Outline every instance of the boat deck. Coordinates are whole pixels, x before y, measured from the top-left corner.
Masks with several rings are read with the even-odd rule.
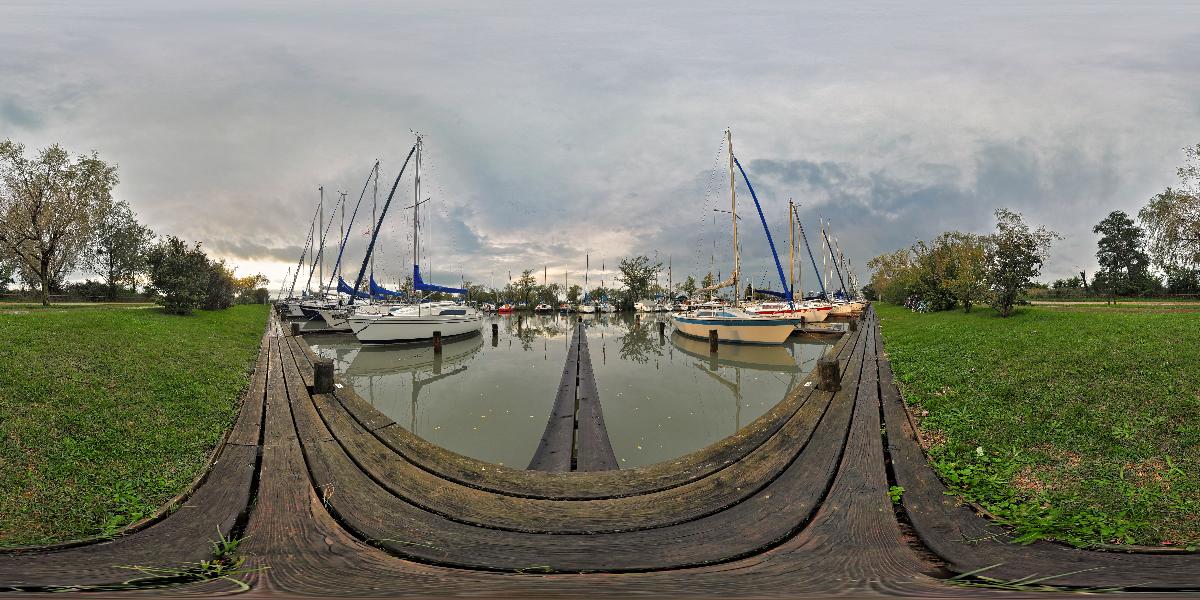
[[[314,355],[302,339],[285,335],[274,321],[264,337],[254,375],[237,420],[206,477],[170,516],[111,541],[0,554],[0,590],[33,592],[79,590],[138,593],[157,585],[177,594],[395,596],[484,595],[824,596],[834,594],[941,597],[1013,593],[978,587],[987,578],[1086,588],[1116,587],[1154,592],[1200,590],[1200,554],[1157,555],[1076,550],[1051,543],[1009,544],[1005,530],[955,501],[925,461],[884,354],[876,317],[870,312],[829,351],[839,362],[842,386],[835,393],[804,384],[759,419],[720,443],[669,462],[628,470],[605,468],[602,448],[592,471],[562,469],[561,449],[546,471],[512,469],[470,459],[428,443],[387,418],[345,386],[330,394],[313,394]],[[554,420],[567,421],[582,445],[588,420],[602,432],[602,415],[588,408],[590,370],[585,368],[586,338],[577,334],[560,389],[563,405],[548,422],[546,438],[563,438]],[[193,574],[195,564],[208,558],[217,533],[244,539],[234,555],[246,560],[239,573],[209,581]],[[905,488],[900,504],[893,504],[887,492],[894,484]],[[975,588],[951,579],[964,573]]]

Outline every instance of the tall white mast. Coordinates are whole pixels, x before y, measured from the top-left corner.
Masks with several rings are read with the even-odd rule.
[[[377,160],[375,168],[375,172],[373,184],[373,195],[372,218],[371,226],[375,227],[377,223],[377,207],[378,189],[379,167],[379,161]],[[372,251],[370,258],[370,279],[374,282],[374,275],[375,253]]]
[[[319,282],[324,282],[323,272],[324,256],[323,252],[326,244],[326,235],[324,227],[321,232],[320,239],[321,246],[318,252],[319,272]],[[319,191],[320,194],[319,207],[320,218],[319,223],[324,223],[323,212],[323,186],[319,186]],[[318,291],[320,291],[320,284],[318,287]]]
[[[794,209],[794,202],[789,198],[789,264],[788,303],[794,302],[795,276],[795,253],[794,232],[795,228]]]
[[[730,180],[731,202],[731,218],[733,229],[733,242],[734,264],[732,277],[734,292],[734,306],[740,305],[740,293],[739,280],[740,258],[738,243],[737,219],[736,208],[737,204],[734,171],[734,155],[732,147],[732,137],[731,130],[727,128],[726,132],[728,152],[728,167]]]

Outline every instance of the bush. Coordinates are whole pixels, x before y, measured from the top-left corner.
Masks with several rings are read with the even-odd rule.
[[[156,301],[170,313],[184,315],[189,314],[207,300],[209,294],[208,289],[212,265],[198,243],[191,247],[175,236],[169,236],[154,246],[147,254],[147,259],[150,281],[150,290],[157,296]]]
[[[235,293],[235,282],[232,271],[226,267],[225,262],[221,261],[209,261],[207,267],[208,272],[207,285],[207,293],[202,307],[206,310],[219,310],[228,308],[233,305]]]

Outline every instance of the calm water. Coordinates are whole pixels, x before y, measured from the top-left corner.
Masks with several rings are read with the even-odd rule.
[[[336,370],[360,395],[398,423],[431,442],[467,456],[522,469],[528,464],[543,433],[559,382],[575,315],[525,316],[519,331],[516,316],[493,316],[485,320],[481,335],[444,344],[442,358],[436,359],[431,346],[401,347],[363,347],[350,335],[310,337],[309,342],[320,355],[334,359]],[[584,315],[591,357],[610,439],[622,469],[669,460],[723,439],[770,409],[803,380],[836,338],[795,337],[785,346],[722,345],[715,361],[708,356],[707,341],[689,338],[673,332],[668,315]],[[499,323],[499,338],[493,343],[490,323]],[[666,322],[665,336],[658,336],[658,321]]]

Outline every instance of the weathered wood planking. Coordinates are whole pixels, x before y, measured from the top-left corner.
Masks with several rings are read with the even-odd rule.
[[[579,373],[576,393],[577,397],[576,465],[575,470],[584,472],[617,470],[619,466],[604,421],[600,398],[589,352],[586,331],[582,323],[576,325],[579,347]]]
[[[556,394],[545,429],[528,467],[530,470],[550,472],[565,472],[574,471],[572,464],[575,436],[576,402],[579,377],[579,343],[580,327],[577,325],[573,339],[570,343]]]

